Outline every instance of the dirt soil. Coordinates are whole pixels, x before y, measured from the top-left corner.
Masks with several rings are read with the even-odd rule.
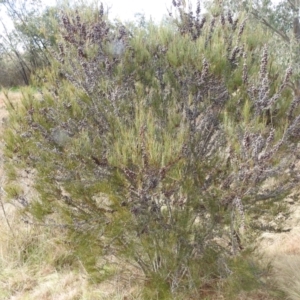
[[[6,108],[7,99],[3,93],[0,93],[0,154],[3,148],[4,142],[2,136],[3,129],[8,119],[8,112]],[[18,175],[21,179],[21,184],[23,191],[24,196],[30,198],[29,196],[32,194],[33,175],[34,175],[32,170],[24,170]],[[9,92],[8,97],[12,103],[17,105],[21,99],[23,95],[19,92]],[[0,187],[2,187],[5,179],[4,168],[4,159],[3,155],[0,155]],[[8,211],[14,210],[8,202],[4,204]]]
[[[8,112],[5,104],[7,100],[4,94],[0,92],[0,197],[2,198],[4,192],[3,187],[5,178],[4,177],[4,158],[2,154],[2,150],[4,145],[2,134],[4,126],[7,121],[8,117]],[[6,215],[7,213],[7,217],[9,217],[14,214],[15,209],[14,206],[8,203],[3,203],[3,207],[5,210]],[[8,96],[12,101],[16,102],[20,101],[21,97],[22,97],[21,93],[17,92],[9,92]],[[3,209],[1,209],[0,218],[0,222],[3,220],[4,216]]]

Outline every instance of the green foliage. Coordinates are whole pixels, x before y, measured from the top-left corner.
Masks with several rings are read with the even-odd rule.
[[[36,170],[35,187],[39,195],[24,208],[26,214],[45,221],[57,215],[68,231],[71,245],[91,274],[99,273],[98,260],[114,256],[131,264],[143,272],[145,279],[145,299],[175,297],[179,291],[201,296],[206,287],[216,287],[216,281],[245,280],[251,289],[261,284],[254,275],[257,269],[240,257],[248,245],[252,233],[245,232],[247,216],[251,214],[258,224],[259,208],[281,199],[296,183],[297,173],[292,166],[296,158],[294,151],[299,135],[299,121],[295,113],[299,104],[287,91],[291,70],[281,75],[277,82],[270,80],[274,73],[271,54],[256,33],[248,29],[243,18],[237,23],[217,17],[207,20],[185,13],[182,7],[176,4],[180,16],[169,23],[158,26],[151,23],[141,28],[130,27],[130,32],[124,25],[109,23],[101,5],[96,17],[87,7],[77,12],[63,13],[60,45],[51,69],[45,69],[35,78],[35,86],[42,88],[41,93],[24,89],[21,107],[10,106],[10,123],[5,134],[6,152],[10,167],[18,169],[20,163]],[[236,281],[232,289],[237,293],[247,286]],[[270,188],[265,188],[266,179],[274,178],[276,184]],[[283,118],[277,120],[272,119],[279,113]]]

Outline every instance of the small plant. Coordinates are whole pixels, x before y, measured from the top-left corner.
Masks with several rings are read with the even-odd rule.
[[[52,215],[58,215],[70,233],[70,242],[91,271],[97,271],[97,258],[114,256],[127,262],[143,272],[146,286],[157,290],[156,298],[166,299],[181,291],[191,291],[200,297],[208,287],[217,289],[216,282],[230,280],[235,274],[234,262],[239,262],[237,257],[247,249],[252,233],[251,226],[257,225],[264,208],[281,199],[295,186],[297,179],[295,165],[300,119],[297,115],[299,102],[288,89],[292,74],[290,67],[276,82],[270,80],[272,58],[267,46],[260,39],[253,44],[253,33],[246,26],[245,19],[233,20],[230,14],[201,19],[199,6],[195,16],[190,12],[186,13],[183,6],[174,1],[180,16],[161,26],[150,24],[141,28],[110,22],[101,7],[96,14],[83,7],[71,15],[63,11],[61,18],[59,53],[55,53],[51,68],[38,75],[35,85],[43,87],[41,95],[25,90],[22,106],[19,110],[11,110],[11,122],[6,131],[6,155],[17,169],[20,161],[37,171],[35,186],[40,196],[23,209],[29,220],[32,216],[46,221]],[[259,283],[259,276],[253,276],[246,272],[240,272],[252,281],[251,288]],[[251,264],[245,263],[242,268],[256,271]],[[266,180],[275,179],[273,186],[266,186]],[[244,288],[242,279],[238,289]]]

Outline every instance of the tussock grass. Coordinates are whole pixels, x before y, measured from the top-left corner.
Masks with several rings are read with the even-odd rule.
[[[137,291],[136,283],[130,280],[130,277],[125,278],[122,272],[117,272],[107,280],[100,283],[96,283],[90,282],[86,273],[80,262],[67,247],[64,233],[60,230],[49,228],[32,226],[21,221],[17,216],[17,212],[11,204],[4,204],[6,218],[2,209],[0,216],[0,299],[29,300],[48,300],[101,299],[124,299],[130,295],[130,299],[139,299]],[[8,217],[10,226],[7,225],[6,217]]]
[[[297,254],[282,254],[277,256],[274,262],[274,265],[276,278],[282,290],[286,292],[288,296],[288,299],[295,300],[300,299],[300,257],[299,253]]]
[[[262,251],[266,254],[266,258],[269,259],[273,267],[274,278],[278,284],[279,288],[286,293],[287,297],[284,299],[289,299],[296,300],[300,299],[300,228],[296,227],[290,232],[278,234],[265,233],[262,235],[263,241],[260,246]]]

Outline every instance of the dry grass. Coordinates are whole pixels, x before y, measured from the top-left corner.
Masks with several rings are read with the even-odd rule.
[[[274,268],[274,277],[278,283],[281,290],[285,291],[289,299],[296,300],[300,300],[300,227],[294,227],[290,232],[277,234],[271,233],[266,233],[262,235],[261,248],[263,252],[264,252]],[[294,219],[295,222],[299,220]]]
[[[117,274],[111,277],[110,279],[99,284],[94,284],[89,281],[84,269],[80,266],[80,262],[72,255],[64,242],[64,233],[56,230],[35,227],[31,225],[27,225],[20,221],[12,207],[5,205],[6,213],[9,218],[10,225],[13,231],[8,226],[2,211],[0,215],[0,265],[1,269],[0,282],[0,299],[29,300],[46,300],[101,299],[125,299],[131,295],[129,299],[136,299],[133,295],[136,291],[135,284],[129,280],[125,280],[122,276]]]
[[[295,254],[289,255],[283,255],[285,254],[277,256],[274,262],[274,267],[276,271],[275,275],[277,280],[280,285],[281,289],[285,291],[288,295],[288,299],[296,300],[300,299],[300,254],[294,255]]]

